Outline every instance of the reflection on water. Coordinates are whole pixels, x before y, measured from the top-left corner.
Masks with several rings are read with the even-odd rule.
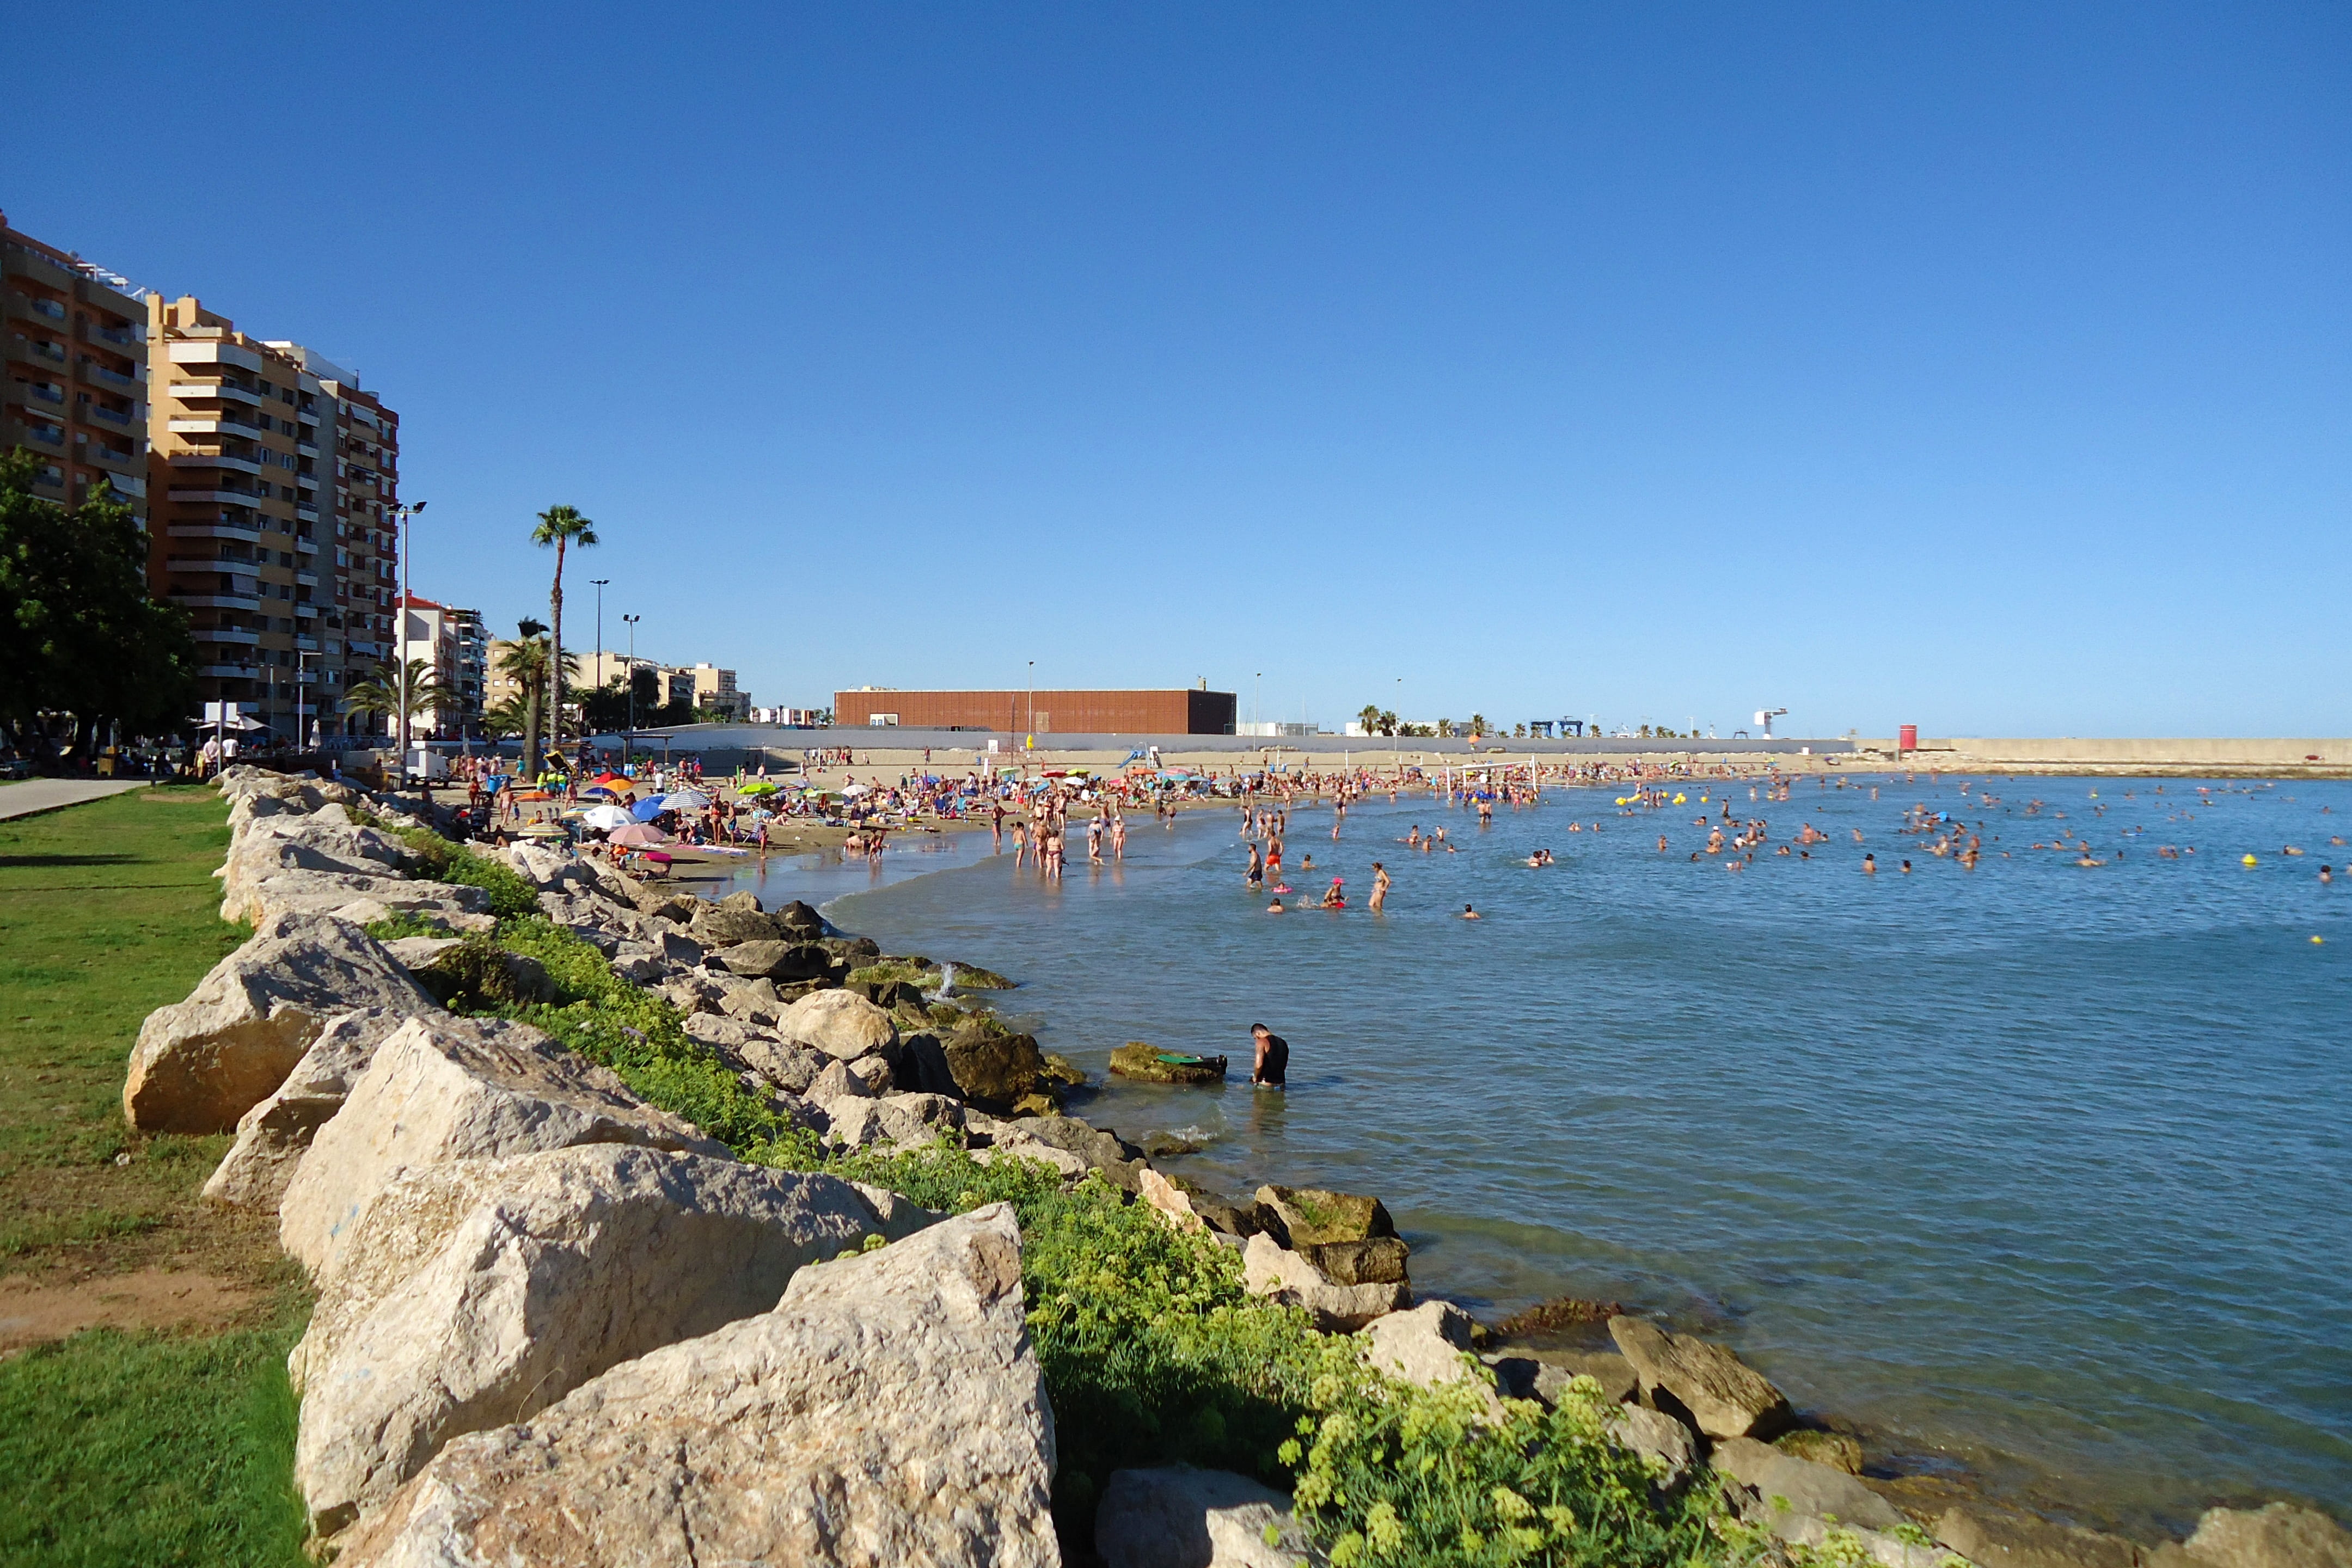
[[[1249,1060],[1248,1025],[1262,1018],[1292,1043],[1291,1092],[1181,1089],[1112,1082],[1083,1111],[1129,1136],[1187,1129],[1208,1146],[1171,1167],[1234,1193],[1268,1179],[1378,1192],[1414,1243],[1417,1283],[1499,1310],[1561,1292],[1635,1302],[1727,1335],[1807,1405],[1863,1421],[1910,1453],[1962,1455],[1982,1473],[2064,1471],[2129,1521],[2231,1493],[2288,1492],[2352,1508],[2352,1190],[2348,877],[2320,886],[2352,788],[2311,783],[2199,797],[2190,784],[2043,779],[1993,783],[1996,804],[1924,780],[1882,792],[1804,786],[1785,805],[1733,797],[1734,817],[1766,816],[1774,835],[1752,868],[1734,874],[1699,850],[1723,800],[1629,817],[1589,791],[1499,818],[1490,832],[1424,801],[1358,808],[1335,845],[1324,813],[1301,813],[1290,844],[1360,894],[1376,858],[1397,878],[1389,913],[1265,910],[1242,886],[1234,816],[1204,812],[1171,831],[1138,818],[1123,869],[1073,865],[1058,889],[989,854],[986,834],[853,866],[771,863],[762,897],[805,896],[888,949],[978,962],[1025,982],[1004,1006],[1090,1071],[1127,1038]],[[1896,832],[1912,803],[1982,824],[1986,860],[1971,874]],[[1442,821],[1459,853],[1407,849],[1405,828]],[[1808,858],[1769,854],[1809,821],[1832,837]],[[2048,848],[2061,832],[2087,838],[2104,867]],[[1542,845],[1558,866],[1522,865]]]

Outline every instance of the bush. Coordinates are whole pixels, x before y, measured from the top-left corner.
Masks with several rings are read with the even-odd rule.
[[[508,865],[453,843],[425,828],[382,825],[409,848],[409,868],[431,879],[481,888],[490,895],[490,912],[503,919],[537,915],[540,910],[537,890]]]

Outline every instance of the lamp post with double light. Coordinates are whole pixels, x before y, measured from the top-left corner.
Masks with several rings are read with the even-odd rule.
[[[623,762],[625,770],[633,761],[635,713],[635,678],[634,638],[635,627],[642,619],[642,615],[625,615],[621,617],[628,629],[628,653],[625,679],[627,689],[627,721],[624,750]]]

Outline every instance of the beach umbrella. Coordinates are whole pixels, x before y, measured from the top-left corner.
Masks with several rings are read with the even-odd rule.
[[[601,805],[591,807],[582,814],[582,820],[589,826],[608,830],[621,829],[637,826],[628,812],[616,805]]]
[[[650,797],[629,809],[634,819],[639,822],[649,822],[665,808],[661,797]]]
[[[595,784],[602,786],[616,786],[625,790],[632,787],[631,781],[622,775],[608,771],[593,781]]]
[[[756,781],[743,786],[738,793],[744,795],[762,795],[776,793],[781,786],[767,781]]]
[[[648,847],[667,842],[669,836],[647,824],[634,823],[613,830],[609,836],[609,842],[625,847]]]
[[[611,790],[597,786],[591,786],[581,790],[580,795],[582,799],[593,799],[612,802],[620,798]]]
[[[560,825],[550,822],[535,822],[522,829],[522,836],[538,838],[569,839],[570,833]]]
[[[665,810],[699,810],[708,808],[712,803],[708,795],[697,791],[689,790],[676,792],[662,797],[660,804]]]
[[[853,796],[867,793],[869,786],[853,783],[844,786],[839,793],[845,797]]]

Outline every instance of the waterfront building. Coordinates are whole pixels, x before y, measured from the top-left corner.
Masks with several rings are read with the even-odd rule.
[[[201,691],[289,738],[373,734],[383,723],[349,711],[346,692],[392,657],[396,561],[397,417],[348,370],[299,344],[255,339],[190,295],[174,300],[148,297],[149,481],[158,509],[151,525],[152,590],[192,612]]]
[[[102,476],[144,526],[148,525],[148,371],[144,341],[147,291],[112,272],[14,229],[0,211],[0,357],[5,357],[5,382],[0,382],[0,451],[23,447],[43,462],[35,478],[35,493],[69,508],[78,506]]]
[[[432,672],[444,696],[413,723],[411,731],[436,739],[453,740],[478,735],[490,681],[488,672],[491,641],[479,611],[449,606],[411,595],[395,622],[399,628],[394,661],[396,668],[418,659]]]
[[[911,690],[870,687],[836,692],[834,708],[836,723],[845,726],[900,726],[1043,733],[1234,734],[1237,710],[1235,693],[1209,691],[1204,682],[1193,689],[1139,690]]]
[[[685,672],[692,678],[692,701],[697,710],[713,712],[727,721],[741,722],[748,718],[751,705],[749,692],[738,689],[736,671],[719,668],[708,663],[698,663]]]

